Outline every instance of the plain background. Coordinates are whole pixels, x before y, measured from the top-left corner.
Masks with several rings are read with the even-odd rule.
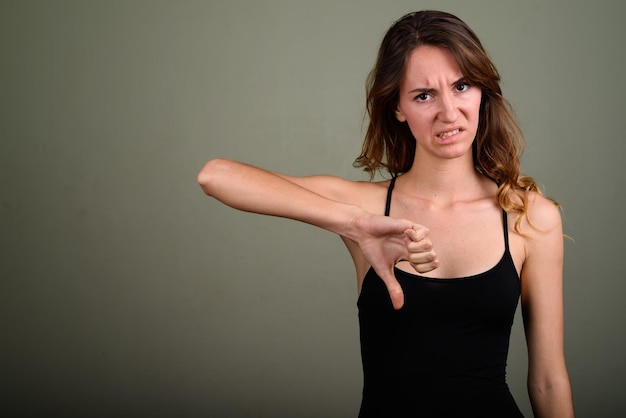
[[[324,173],[360,180],[366,176],[350,166],[360,149],[363,134],[364,82],[384,33],[394,20],[410,11],[434,7],[457,14],[476,30],[502,74],[504,92],[516,111],[529,142],[522,167],[562,204],[565,232],[575,240],[566,242],[565,279],[566,350],[578,417],[626,417],[623,393],[626,365],[624,257],[624,132],[626,3],[618,1],[286,1],[1,1],[0,6],[0,241],[0,382],[0,412],[3,416],[232,417],[356,417],[362,385],[354,271],[339,238],[306,225],[234,211],[203,195],[196,183],[196,174],[207,159],[222,156],[297,175]],[[512,334],[508,380],[525,415],[532,416],[525,389],[526,350],[519,316]]]

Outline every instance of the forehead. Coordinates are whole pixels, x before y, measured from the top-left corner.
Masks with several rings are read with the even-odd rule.
[[[408,60],[404,75],[403,84],[409,86],[416,83],[421,87],[432,87],[439,82],[443,82],[450,83],[464,77],[455,57],[448,49],[441,47],[426,45],[422,45],[414,49],[411,53]]]

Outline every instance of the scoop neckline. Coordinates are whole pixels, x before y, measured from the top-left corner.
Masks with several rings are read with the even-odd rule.
[[[496,264],[490,268],[482,272],[472,275],[459,277],[447,278],[439,278],[429,277],[406,271],[394,266],[394,273],[399,274],[412,279],[417,279],[426,281],[441,282],[457,282],[462,281],[479,279],[487,276],[502,265],[507,259],[508,252],[505,250],[504,254]],[[519,278],[516,268],[515,270],[516,274]]]

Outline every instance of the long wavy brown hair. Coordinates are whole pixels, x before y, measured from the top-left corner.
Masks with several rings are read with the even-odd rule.
[[[522,219],[528,215],[528,194],[533,191],[541,193],[534,179],[520,174],[520,156],[525,145],[525,139],[509,104],[502,95],[499,74],[475,33],[460,19],[449,13],[428,10],[408,14],[396,21],[387,32],[380,46],[376,63],[367,80],[367,100],[366,107],[369,122],[361,154],[354,162],[354,166],[369,172],[372,179],[377,171],[386,171],[394,177],[406,172],[412,167],[415,154],[416,143],[407,123],[398,121],[395,112],[399,98],[399,91],[411,52],[420,45],[427,45],[446,48],[453,53],[464,76],[470,84],[481,88],[482,92],[478,129],[473,145],[473,155],[476,168],[498,184],[498,203],[504,210],[519,212],[514,228],[519,232]]]

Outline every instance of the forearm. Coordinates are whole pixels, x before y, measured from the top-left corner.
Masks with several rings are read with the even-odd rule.
[[[574,417],[573,401],[569,379],[565,375],[564,377],[548,384],[538,385],[540,384],[534,384],[529,381],[528,390],[534,414],[536,418],[570,418]]]
[[[229,206],[244,211],[267,215],[283,217],[311,224],[336,233],[347,238],[354,239],[355,227],[359,217],[367,215],[364,210],[356,206],[329,199],[300,186],[278,175],[268,171],[241,163],[220,159],[207,162],[198,175],[198,181],[204,192]]]

